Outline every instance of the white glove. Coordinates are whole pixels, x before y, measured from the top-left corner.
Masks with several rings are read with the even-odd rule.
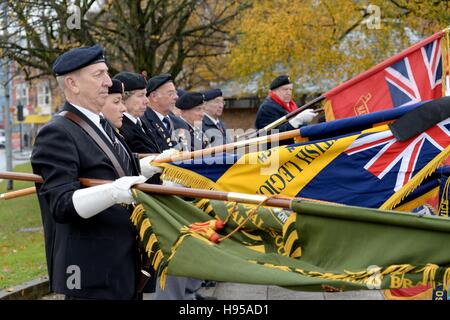
[[[157,156],[155,155],[151,155],[144,158],[140,159],[140,163],[141,173],[143,175],[148,179],[152,177],[154,175],[162,172],[162,168],[154,166],[153,167],[150,163],[155,160]]]
[[[154,159],[154,160],[158,160],[168,158],[178,153],[179,153],[179,151],[173,148],[169,149],[167,149],[165,150]]]
[[[113,205],[122,203],[129,204],[134,201],[130,189],[134,184],[143,183],[148,179],[142,175],[140,176],[126,176],[118,179],[111,183],[101,185],[77,190],[74,193],[72,197],[73,204],[78,214],[83,218],[87,219],[112,206]]]
[[[164,179],[162,185],[166,187],[185,187],[185,186],[171,181],[165,180]]]
[[[314,110],[310,109],[306,109],[290,120],[289,121],[290,124],[295,128],[297,128],[306,123],[310,123],[317,114]]]

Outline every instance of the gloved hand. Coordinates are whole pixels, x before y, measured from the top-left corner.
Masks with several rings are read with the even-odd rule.
[[[295,128],[299,128],[302,125],[308,123],[310,123],[317,114],[314,110],[310,109],[306,109],[290,120],[289,119],[289,123]]]
[[[77,190],[74,193],[72,197],[73,204],[78,214],[83,218],[87,219],[110,207],[115,204],[119,204],[123,203],[130,204],[133,200],[133,199],[130,189],[134,184],[143,183],[147,180],[146,176],[126,176],[118,179],[111,183],[101,185]]]
[[[163,180],[162,185],[166,187],[185,187],[185,186],[171,181],[165,180]]]
[[[154,159],[154,160],[158,160],[168,158],[178,153],[179,151],[173,148],[170,148],[165,150]]]
[[[140,163],[141,173],[143,175],[148,179],[152,177],[154,175],[162,172],[162,168],[154,166],[153,167],[150,163],[155,160],[157,156],[155,155],[151,155],[144,158],[140,159]]]

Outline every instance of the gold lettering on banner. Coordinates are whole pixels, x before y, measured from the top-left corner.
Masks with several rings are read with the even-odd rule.
[[[391,275],[390,280],[391,278],[390,288],[392,289],[409,288],[421,283],[420,281],[416,284],[415,285],[411,279],[407,279],[402,276]]]
[[[298,147],[296,149],[289,147],[288,148],[290,152],[296,152],[292,158],[279,167],[275,173],[271,174],[265,182],[257,188],[256,193],[259,194],[270,195],[281,194],[296,177],[300,175],[303,170],[314,162],[314,160],[322,155],[334,144],[335,140],[331,140],[314,144]]]
[[[372,96],[370,93],[365,94],[367,95],[362,95],[358,100],[354,107],[355,116],[356,115],[360,115],[369,113],[368,103]]]

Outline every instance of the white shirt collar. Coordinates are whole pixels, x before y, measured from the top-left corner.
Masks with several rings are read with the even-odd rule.
[[[103,113],[97,114],[83,107],[78,106],[72,103],[70,104],[73,106],[82,113],[92,122],[96,125],[103,134],[107,137],[110,142],[111,140],[104,130],[101,124],[100,123],[100,115],[103,116]]]
[[[124,112],[124,115],[127,116],[128,120],[129,118],[135,125],[137,122],[137,118],[132,115],[128,113]]]
[[[193,129],[195,128],[185,119],[180,115],[179,118],[181,119]]]
[[[211,116],[205,112],[204,115],[208,117],[215,125],[218,125],[220,120],[218,119],[216,119]]]
[[[93,122],[96,126],[101,127],[100,122],[100,114],[97,114],[86,108],[71,103],[74,107],[86,116],[89,120]]]
[[[160,120],[162,123],[162,120],[166,117],[164,116],[158,112],[156,110],[152,109],[158,117]]]

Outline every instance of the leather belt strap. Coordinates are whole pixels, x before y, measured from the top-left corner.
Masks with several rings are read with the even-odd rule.
[[[79,126],[89,135],[108,157],[112,163],[119,177],[125,176],[125,173],[118,160],[114,153],[111,150],[104,141],[93,128],[84,121],[84,120],[74,113],[69,111],[62,111],[60,115],[70,120]]]

